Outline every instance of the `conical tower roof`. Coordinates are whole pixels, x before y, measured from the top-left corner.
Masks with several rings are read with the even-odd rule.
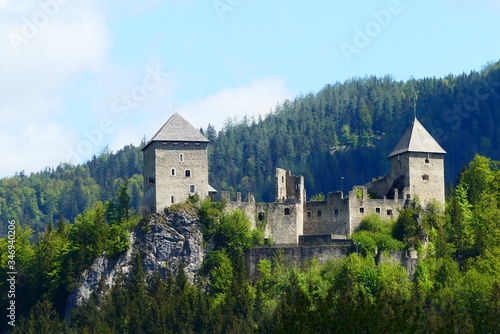
[[[210,141],[197,130],[187,121],[178,113],[174,113],[148,143],[148,144],[154,141],[167,141],[190,142],[208,142]]]
[[[389,156],[390,157],[401,154],[407,152],[441,153],[442,154],[447,153],[436,141],[415,117],[414,121],[410,126],[405,133],[393,150]]]

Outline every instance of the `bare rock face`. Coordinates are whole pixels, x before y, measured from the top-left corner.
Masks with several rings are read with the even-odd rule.
[[[184,264],[186,273],[191,283],[196,283],[198,272],[205,257],[206,251],[203,246],[203,237],[197,211],[193,209],[182,209],[168,214],[154,214],[148,222],[139,224],[130,234],[130,249],[116,260],[110,260],[104,254],[95,260],[91,267],[83,272],[78,286],[68,298],[66,306],[66,318],[70,316],[71,311],[86,301],[99,286],[102,280],[108,289],[112,288],[120,274],[127,275],[132,269],[132,265],[135,254],[139,253],[143,262],[143,266],[146,276],[151,276],[158,271],[165,279],[168,273],[176,274],[180,265]]]

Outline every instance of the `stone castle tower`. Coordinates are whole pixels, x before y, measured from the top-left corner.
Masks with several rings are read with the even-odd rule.
[[[179,114],[175,113],[152,138],[142,150],[144,155],[144,179],[145,205],[153,212],[159,212],[173,204],[185,201],[189,195],[197,194],[202,198],[208,196],[210,192],[216,191],[208,184],[208,161],[207,148],[209,140],[197,130]]]
[[[404,188],[408,188],[410,194],[412,198],[417,196],[420,200],[421,204],[424,205],[432,200],[436,200],[444,206],[445,200],[444,156],[446,152],[435,140],[416,118],[400,140],[389,156],[391,160],[391,176]]]
[[[433,200],[438,201],[444,208],[445,198],[444,155],[446,152],[435,140],[416,118],[403,135],[398,143],[388,157],[391,159],[391,170],[388,176],[365,185],[369,192],[376,194],[380,197],[385,197],[388,199],[405,199],[404,196],[409,196],[412,198],[418,197],[423,206]]]

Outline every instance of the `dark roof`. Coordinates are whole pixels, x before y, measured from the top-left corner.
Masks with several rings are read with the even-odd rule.
[[[441,153],[442,154],[447,153],[436,141],[415,117],[414,121],[410,126],[405,133],[398,143],[389,156],[390,157],[401,154],[407,152]]]
[[[178,113],[174,113],[168,120],[146,145],[147,147],[151,142],[158,141],[193,142],[208,142],[210,141],[197,130],[187,121]]]

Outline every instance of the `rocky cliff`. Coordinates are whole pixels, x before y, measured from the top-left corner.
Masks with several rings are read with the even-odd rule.
[[[164,214],[154,214],[149,221],[140,223],[130,234],[130,249],[116,260],[111,260],[104,254],[95,260],[92,266],[82,274],[80,282],[75,290],[68,298],[66,309],[66,318],[70,315],[71,311],[88,299],[102,280],[108,288],[112,288],[120,273],[127,274],[132,270],[132,262],[137,252],[141,256],[146,275],[151,276],[157,271],[165,278],[168,272],[176,273],[181,263],[185,265],[185,271],[191,283],[196,283],[197,273],[204,259],[206,251],[203,246],[203,237],[199,220],[196,209],[184,209]]]

